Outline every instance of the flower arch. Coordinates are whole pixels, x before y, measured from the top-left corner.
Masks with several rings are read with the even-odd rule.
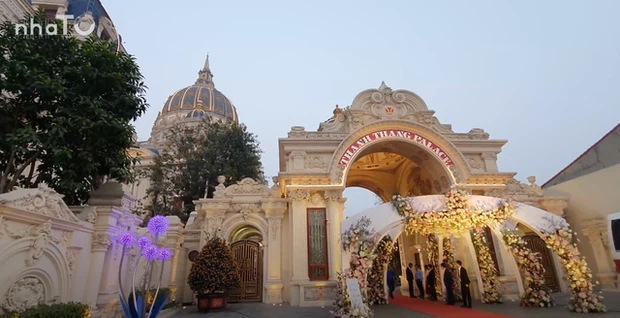
[[[455,237],[475,234],[487,227],[502,227],[504,231],[504,238],[510,250],[516,258],[517,265],[523,271],[527,270],[524,276],[541,277],[540,266],[535,266],[537,259],[534,254],[529,265],[524,265],[520,258],[527,251],[514,247],[520,244],[512,245],[505,238],[516,234],[505,226],[507,220],[512,219],[533,228],[561,260],[571,285],[571,297],[568,308],[572,312],[605,312],[606,308],[602,301],[602,297],[594,292],[591,271],[587,265],[585,257],[581,256],[574,242],[574,234],[565,220],[550,213],[531,206],[491,197],[469,195],[454,188],[444,196],[427,196],[404,198],[398,195],[394,196],[391,204],[385,204],[363,212],[344,221],[341,226],[351,226],[362,220],[367,220],[368,226],[373,225],[377,231],[375,240],[380,239],[388,233],[400,232],[404,231],[408,233],[417,232],[424,235],[436,235],[446,238]],[[481,276],[484,292],[483,301],[493,303],[502,302],[498,290],[485,290],[492,286],[496,286],[497,274],[489,271]],[[522,305],[525,297],[534,295],[531,290],[539,291],[534,302],[539,307],[547,307],[553,305],[553,300],[545,298],[548,292],[541,293],[536,284],[540,284],[540,280],[526,280],[526,292],[522,297]],[[483,273],[491,264],[486,264],[490,258],[476,252]],[[351,257],[346,248],[342,257]],[[475,248],[485,242],[472,243]],[[376,244],[370,249],[372,254]]]

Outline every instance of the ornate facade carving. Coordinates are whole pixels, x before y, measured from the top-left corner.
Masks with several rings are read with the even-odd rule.
[[[338,164],[340,165],[335,166],[330,173],[331,183],[334,184],[341,184],[343,181],[343,177],[346,166]]]
[[[342,199],[342,191],[340,190],[328,190],[324,192],[324,199],[328,201],[338,201]]]
[[[221,181],[214,192],[214,198],[218,198],[218,199],[236,196],[252,196],[271,197],[272,193],[270,188],[265,184],[257,181],[251,178],[245,178],[235,184],[225,187],[223,183],[226,179],[224,177],[222,181],[218,176],[218,182]]]
[[[543,197],[543,192],[541,188],[534,182],[536,181],[535,177],[528,177],[529,182],[530,180],[530,185],[525,184],[520,182],[513,178],[506,181],[506,185],[504,189],[504,195],[524,195],[530,197]]]
[[[332,286],[319,286],[315,287],[304,287],[304,299],[307,301],[314,301],[329,300],[336,299],[337,293],[336,288]]]
[[[243,203],[239,204],[233,204],[231,208],[235,212],[240,213],[245,220],[246,216],[252,213],[256,213],[260,211],[261,206],[260,204],[252,203]]]
[[[472,170],[484,170],[484,163],[480,155],[465,155],[466,159],[469,165]]]
[[[13,284],[9,289],[4,298],[4,301],[1,306],[5,310],[9,312],[20,312],[30,308],[37,307],[35,306],[46,304],[46,295],[47,291],[43,282],[37,277],[24,277]]]
[[[298,189],[294,189],[296,190],[289,190],[288,195],[289,198],[293,201],[305,201],[309,200],[310,196],[310,194],[308,190]]]
[[[57,238],[52,235],[52,226],[51,219],[41,224],[30,226],[24,229],[18,230],[8,226],[7,223],[2,223],[2,232],[0,232],[0,236],[5,235],[15,239],[19,239],[28,237],[32,238],[29,248],[27,257],[25,261],[27,266],[31,266],[35,265],[37,260],[42,256],[50,241],[59,245],[63,240]]]
[[[221,235],[221,226],[225,217],[226,211],[227,210],[209,210],[211,211],[206,211],[206,215],[205,215],[207,223],[207,233],[211,234],[212,235],[214,234]]]
[[[73,276],[74,270],[76,269],[80,254],[82,250],[82,248],[73,247],[67,249],[65,255],[65,257],[67,261],[69,269],[69,275],[71,279]]]
[[[497,154],[488,152],[481,154],[481,158],[485,160],[497,160]]]
[[[65,220],[73,222],[78,222],[79,220],[67,206],[62,199],[63,197],[45,184],[41,183],[37,188],[31,189],[17,188],[16,190],[0,195],[0,205],[11,207],[36,213],[47,217],[51,217]]]
[[[106,249],[112,244],[112,239],[111,235],[107,233],[103,234],[99,233],[101,234],[94,234],[93,237],[92,244],[92,248],[93,250]]]
[[[318,156],[314,155],[315,156],[307,156],[305,160],[305,168],[308,169],[323,169],[327,167],[327,164],[322,156]]]
[[[95,224],[97,221],[98,217],[95,206],[87,206],[86,208],[85,206],[83,212],[87,213],[87,217],[86,220],[88,223]]]
[[[282,224],[282,219],[284,216],[284,211],[280,210],[280,211],[275,210],[277,211],[268,211],[264,214],[267,218],[267,222],[269,225],[269,236],[273,241],[277,241],[280,235],[280,228]]]

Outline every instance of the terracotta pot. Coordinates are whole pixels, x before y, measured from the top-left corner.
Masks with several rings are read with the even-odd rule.
[[[200,312],[206,312],[225,309],[227,305],[228,301],[228,294],[197,294],[197,307]]]

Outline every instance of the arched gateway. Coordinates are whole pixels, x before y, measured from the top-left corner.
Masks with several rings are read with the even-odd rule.
[[[217,233],[227,239],[239,228],[250,226],[262,237],[263,273],[262,301],[269,303],[289,302],[299,306],[331,305],[336,298],[337,273],[343,270],[341,239],[344,205],[343,190],[348,187],[361,187],[370,190],[387,202],[395,192],[411,197],[445,194],[456,182],[472,194],[502,198],[515,197],[519,202],[548,211],[561,218],[567,199],[545,197],[533,177],[528,178],[529,186],[516,181],[513,173],[500,173],[495,160],[506,140],[491,140],[484,130],[475,128],[466,133],[455,133],[448,124],[442,124],[419,96],[407,90],[393,90],[382,83],[378,89],[369,89],[357,95],[350,106],[345,108],[336,107],[331,118],[320,124],[318,131],[306,131],[304,127],[293,126],[287,137],[279,139],[280,171],[271,188],[251,180],[244,180],[234,185],[224,186],[225,177],[218,187],[216,199],[201,199],[186,229],[186,249],[199,249],[206,233]],[[496,244],[493,252],[506,295],[518,295],[521,283],[511,255],[501,248],[502,244]],[[398,250],[402,265],[427,258],[424,242],[420,236],[412,234],[398,236]],[[456,243],[455,254],[473,268],[470,246]],[[555,272],[558,262],[550,258],[548,270]],[[490,235],[491,240],[502,240],[498,232]]]

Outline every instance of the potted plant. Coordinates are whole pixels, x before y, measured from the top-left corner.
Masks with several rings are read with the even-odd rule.
[[[210,237],[192,265],[188,279],[188,283],[190,287],[195,293],[197,297],[197,304],[199,312],[207,312],[213,310],[224,309],[227,305],[229,291],[239,287],[240,284],[238,270],[231,251],[229,247],[224,240],[218,237]]]

